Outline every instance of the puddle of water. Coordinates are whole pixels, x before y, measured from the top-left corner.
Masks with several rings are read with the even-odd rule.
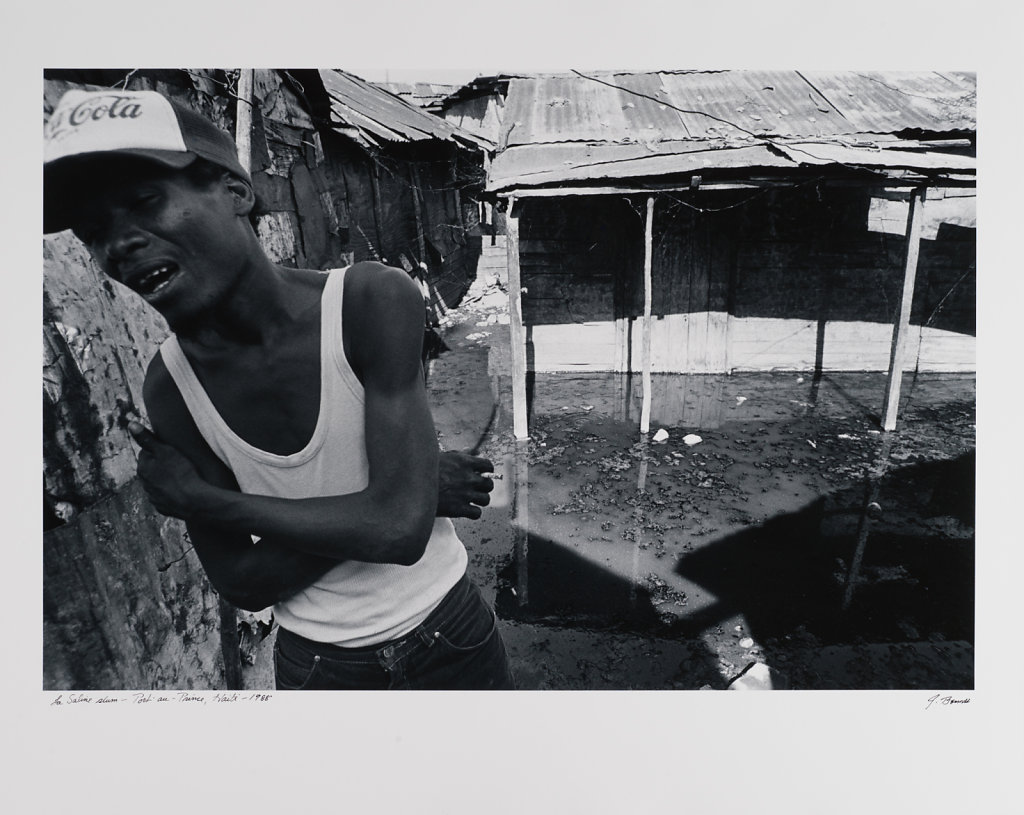
[[[810,375],[656,376],[653,383],[652,430],[666,426],[670,436],[663,445],[640,441],[638,383],[618,375],[588,374],[538,377],[534,382],[530,441],[505,457],[503,479],[516,533],[514,550],[501,578],[495,606],[502,617],[573,627],[624,630],[663,637],[690,637],[717,630],[740,615],[759,644],[799,634],[821,643],[973,638],[973,519],[952,519],[935,495],[973,495],[973,467],[956,464],[973,453],[974,377],[931,377],[903,390],[914,396],[903,415],[903,428],[890,438],[890,468],[878,486],[882,517],[873,520],[849,609],[841,609],[870,474],[882,443],[876,416],[884,391],[885,374],[831,374],[815,383]],[[703,441],[690,447],[682,438],[697,432]]]

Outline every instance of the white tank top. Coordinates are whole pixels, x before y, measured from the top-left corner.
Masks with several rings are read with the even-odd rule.
[[[228,427],[198,380],[173,334],[161,345],[161,354],[198,428],[214,453],[231,469],[243,493],[295,498],[346,494],[363,490],[368,483],[368,465],[365,448],[363,387],[347,362],[342,341],[342,308],[345,268],[329,272],[321,301],[321,394],[318,421],[310,442],[299,452],[281,456],[249,445]],[[450,519],[437,517],[424,555],[412,566],[346,561],[337,565],[307,589],[273,607],[278,624],[308,639],[349,647],[367,646],[406,635],[424,620],[463,575],[468,557]]]

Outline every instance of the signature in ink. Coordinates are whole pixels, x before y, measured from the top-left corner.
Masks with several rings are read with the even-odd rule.
[[[929,698],[926,707],[928,709],[935,705],[941,706],[962,705],[969,704],[972,698],[968,697],[958,698],[951,695],[947,695],[935,694]]]

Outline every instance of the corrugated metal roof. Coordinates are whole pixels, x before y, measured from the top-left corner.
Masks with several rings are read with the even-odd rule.
[[[794,162],[765,145],[713,148],[691,142],[681,150],[677,141],[664,150],[649,150],[637,145],[600,145],[588,146],[576,144],[522,146],[509,149],[498,155],[492,164],[488,188],[494,190],[516,187],[529,187],[547,184],[606,179],[623,179],[699,172],[711,168],[794,167]]]
[[[891,134],[917,129],[938,133],[974,129],[974,75],[931,72],[899,73],[812,73],[743,70],[734,71],[538,76],[510,80],[498,152],[489,175],[488,189],[592,178],[623,178],[629,175],[677,172],[693,160],[667,161],[664,155],[690,153],[695,146],[724,168],[747,158],[766,163],[745,166],[772,166],[840,162],[839,151],[858,166],[974,169],[973,160],[936,154],[927,158],[920,152],[870,153],[864,149],[899,140]],[[828,159],[823,152],[812,158],[795,146],[789,153],[768,148],[811,139],[839,145]],[[739,151],[760,144],[765,149]]]
[[[381,89],[355,76],[334,69],[320,69],[319,74],[331,100],[332,114],[344,125],[356,128],[366,137],[373,141],[409,142],[433,139],[461,141],[465,143],[479,143],[477,138]]]
[[[822,136],[857,133],[889,133],[918,128],[940,132],[974,127],[974,84],[972,75],[931,72],[856,73],[856,72],[739,71],[597,75],[587,78],[577,75],[511,79],[504,121],[508,146],[574,141],[637,141],[727,137],[742,134],[790,136]]]
[[[424,108],[439,105],[460,87],[459,85],[421,82],[378,82],[373,84],[388,92],[398,96],[413,105]]]
[[[974,130],[976,126],[975,100],[976,96],[976,76],[967,73],[927,71],[911,72],[866,72],[805,72],[804,77],[833,103],[845,118],[860,132],[895,132],[912,129],[940,132],[955,130]]]
[[[856,132],[831,105],[794,71],[732,71],[708,74],[664,75],[663,80],[670,101],[678,107],[696,112],[681,115],[693,138],[735,135],[736,131],[769,136],[822,136]]]
[[[906,150],[897,147],[874,149],[830,143],[811,143],[787,142],[775,146],[798,164],[818,165],[829,164],[842,164],[860,167],[899,168],[913,170],[972,171],[976,170],[976,161],[973,157],[932,151]]]

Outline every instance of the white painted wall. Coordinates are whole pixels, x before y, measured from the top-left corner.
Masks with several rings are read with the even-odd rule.
[[[656,373],[716,373],[781,370],[814,370],[818,328],[816,321],[768,318],[734,318],[720,311],[668,316],[652,319],[652,371]],[[613,371],[616,367],[617,344],[614,320],[558,325],[532,325],[532,370],[537,372],[576,371]],[[825,327],[822,369],[830,371],[888,371],[893,326],[879,323],[831,321]],[[937,329],[911,326],[910,348],[905,369],[933,372],[970,372],[976,369],[976,337]],[[642,320],[632,322],[632,371],[639,372],[641,367]]]

